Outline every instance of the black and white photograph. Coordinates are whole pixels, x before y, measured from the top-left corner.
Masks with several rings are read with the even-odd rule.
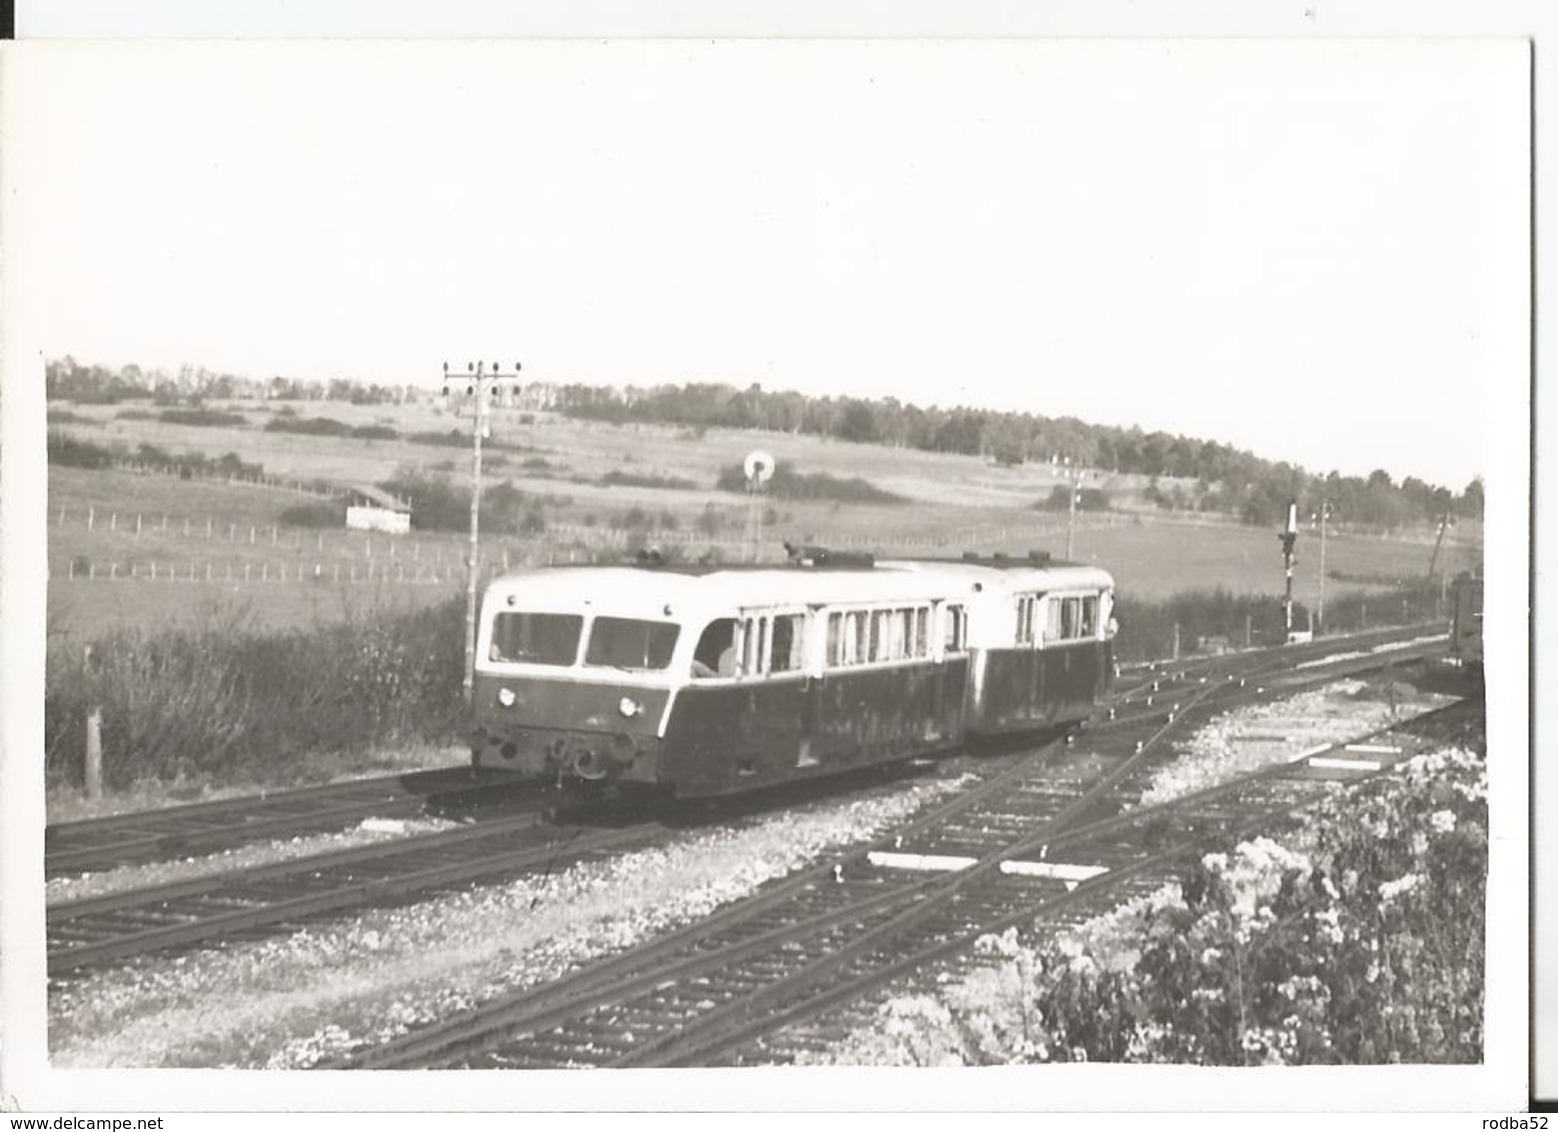
[[[5,650],[12,722],[4,755],[3,1091],[24,1106],[71,1109],[88,1081],[155,1108],[757,1108],[962,1106],[1002,1108],[1506,1108],[1526,1090],[1532,48],[1517,39],[951,39],[45,43],[3,55]]]

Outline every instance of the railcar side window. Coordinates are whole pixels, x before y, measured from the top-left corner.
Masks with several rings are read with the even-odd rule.
[[[1015,644],[1032,644],[1035,640],[1035,617],[1039,600],[1039,595],[1028,594],[1017,597],[1017,623]]]
[[[1045,623],[1043,636],[1045,641],[1053,641],[1062,639],[1062,599],[1055,597],[1049,597],[1045,603]]]
[[[581,615],[519,612],[499,612],[494,619],[489,656],[491,661],[559,666],[572,666],[576,660],[583,622]]]
[[[1081,604],[1081,620],[1078,634],[1083,638],[1090,638],[1096,636],[1098,620],[1098,606],[1099,598],[1095,595],[1090,595],[1083,598]]]
[[[943,635],[944,653],[962,653],[966,646],[966,611],[964,606],[950,604],[943,607]]]
[[[1072,597],[1062,599],[1061,608],[1061,637],[1068,640],[1077,638],[1077,632],[1079,599]]]
[[[613,667],[631,670],[663,670],[669,666],[680,630],[677,623],[602,616],[595,619],[592,625],[584,662],[590,666]]]
[[[695,648],[692,668],[694,677],[732,676],[736,674],[735,632],[737,621],[733,618],[721,618],[713,621],[704,629]]]
[[[804,614],[778,615],[773,618],[770,672],[796,671],[802,667],[802,649]]]

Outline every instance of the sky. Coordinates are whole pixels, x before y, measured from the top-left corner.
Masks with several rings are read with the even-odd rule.
[[[173,368],[185,363],[246,375],[436,383],[443,361],[520,360],[532,380],[650,384],[695,380],[1026,411],[1215,439],[1322,472],[1409,474],[1458,489],[1483,470],[1482,388],[1526,343],[1528,145],[1524,46],[1506,41],[1073,41],[70,45],[27,77],[28,113],[9,145],[25,220],[8,277],[26,280],[36,347],[47,357]]]

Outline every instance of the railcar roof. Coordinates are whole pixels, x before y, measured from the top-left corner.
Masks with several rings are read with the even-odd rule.
[[[1110,575],[1094,567],[1039,564],[1018,560],[997,566],[963,561],[904,560],[879,562],[875,565],[820,568],[764,565],[691,569],[613,564],[541,567],[512,572],[492,582],[489,594],[523,596],[550,607],[596,601],[617,608],[662,606],[735,607],[793,603],[915,601],[974,594],[976,589],[997,590],[1112,586]]]

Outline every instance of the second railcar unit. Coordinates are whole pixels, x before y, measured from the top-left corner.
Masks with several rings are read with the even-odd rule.
[[[1463,574],[1455,580],[1453,591],[1453,603],[1450,644],[1452,654],[1465,665],[1480,668],[1483,662],[1483,578],[1472,574]]]
[[[951,749],[973,736],[1037,730],[1083,717],[1106,686],[1112,666],[1108,628],[1113,581],[1100,569],[1026,562],[842,561],[803,557],[790,566],[739,568],[676,565],[553,567],[523,571],[498,579],[487,590],[478,636],[472,745],[474,764],[562,782],[596,781],[664,788],[680,796],[720,795]]]

